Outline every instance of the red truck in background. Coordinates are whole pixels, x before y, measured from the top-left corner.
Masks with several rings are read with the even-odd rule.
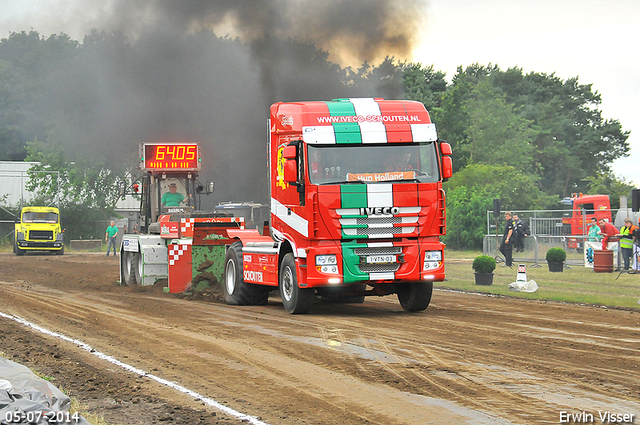
[[[612,218],[609,195],[585,195],[581,194],[572,194],[571,197],[564,198],[561,202],[566,206],[566,211],[562,220],[562,234],[568,236],[581,236],[578,238],[569,237],[567,247],[579,250],[583,248],[584,236],[588,233],[588,229],[591,223],[591,219],[595,217],[597,220],[604,219],[610,222]]]
[[[141,170],[146,171],[142,198],[147,209],[149,235],[125,235],[121,249],[121,281],[129,285],[148,285],[167,277],[170,292],[178,292],[196,286],[203,274],[221,284],[226,302],[234,305],[265,304],[272,290],[278,289],[285,309],[288,313],[309,313],[317,295],[338,302],[362,302],[365,296],[397,294],[401,305],[407,312],[427,309],[431,299],[433,282],[444,281],[444,244],[439,240],[446,232],[445,195],[441,184],[452,175],[451,146],[437,137],[436,129],[422,102],[366,98],[305,102],[275,103],[270,107],[269,134],[267,142],[270,210],[264,226],[256,222],[262,213],[243,218],[225,216],[233,205],[224,204],[220,214],[199,213],[195,210],[159,212],[160,187],[172,178],[185,188],[185,198],[199,190],[195,178],[200,168],[199,160],[193,164],[157,160],[159,146],[141,145]],[[255,222],[260,229],[244,228],[248,222]],[[160,145],[163,154],[171,148]]]

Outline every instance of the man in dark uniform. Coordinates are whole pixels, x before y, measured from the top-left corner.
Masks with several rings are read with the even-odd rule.
[[[512,253],[514,240],[513,236],[515,224],[512,218],[511,212],[507,211],[505,214],[505,229],[503,233],[503,240],[500,246],[500,252],[504,255],[505,259],[505,266],[512,267]]]
[[[524,252],[524,239],[528,234],[528,226],[521,220],[517,214],[513,214],[513,222],[515,223],[514,234],[516,252]]]

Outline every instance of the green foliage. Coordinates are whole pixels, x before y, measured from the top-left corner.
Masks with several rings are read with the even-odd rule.
[[[124,177],[105,167],[101,160],[96,158],[79,158],[75,161],[68,161],[59,143],[51,141],[47,144],[37,141],[27,143],[28,161],[38,162],[29,170],[30,180],[27,188],[37,194],[33,204],[58,206],[61,214],[61,224],[65,231],[65,240],[84,238],[101,238],[104,233],[104,222],[115,216],[114,208],[118,198],[117,184]]]
[[[51,141],[47,144],[37,141],[27,143],[28,161],[38,163],[29,169],[30,182],[26,188],[36,193],[47,203],[55,203],[64,208],[81,204],[91,208],[100,209],[111,215],[118,198],[117,184],[123,177],[107,167],[99,158],[78,158],[74,161],[68,161],[59,143]]]
[[[404,64],[404,93],[403,98],[422,102],[430,113],[433,113],[440,105],[443,93],[446,91],[447,85],[445,78],[445,74],[439,71],[435,71],[433,65],[424,68],[419,62],[418,64]]]
[[[476,257],[473,261],[472,265],[472,269],[477,273],[491,273],[495,270],[496,266],[496,260],[492,257],[484,255],[481,255]]]
[[[461,186],[447,191],[447,234],[442,238],[448,247],[455,249],[481,249],[486,227],[486,216],[484,212],[491,208],[493,196],[490,190],[484,190],[476,191],[465,186]]]
[[[585,178],[589,188],[587,194],[609,194],[612,209],[616,209],[620,208],[620,196],[626,196],[630,199],[632,189],[635,187],[625,179],[615,176],[613,172],[609,171],[604,172],[600,172],[595,175]]]
[[[49,94],[44,83],[59,71],[60,67],[67,63],[75,53],[79,43],[62,34],[43,37],[34,30],[27,32],[13,33],[7,38],[0,39],[0,160],[23,160],[26,156],[25,141],[37,139],[45,140],[47,130],[52,124],[52,109],[46,107],[45,99]]]
[[[514,166],[498,165],[473,164],[468,166],[454,175],[445,185],[447,204],[447,235],[442,239],[448,246],[454,249],[481,249],[487,226],[487,211],[492,210],[493,198],[501,198],[503,205],[509,205],[514,209],[541,209],[546,206],[553,204],[554,199],[543,193],[538,187],[534,176],[518,173]]]
[[[521,172],[529,173],[533,172],[533,148],[534,132],[531,127],[531,122],[517,115],[512,105],[506,103],[505,98],[495,92],[488,79],[478,83],[471,93],[470,97],[466,102],[466,108],[469,112],[469,125],[466,131],[468,138],[468,144],[460,147],[463,151],[468,152],[468,164],[481,164],[504,165],[512,166]]]
[[[566,253],[564,249],[557,247],[553,247],[548,250],[546,254],[546,261],[549,263],[563,263],[566,259]]]
[[[516,164],[517,170],[537,174],[540,188],[550,195],[562,198],[573,192],[588,192],[588,177],[610,169],[611,162],[619,157],[628,155],[629,147],[627,140],[629,133],[622,131],[619,121],[604,120],[598,108],[601,102],[600,95],[592,91],[591,85],[580,85],[577,77],[564,81],[552,74],[536,73],[523,74],[521,69],[513,67],[504,72],[494,65],[483,66],[475,63],[464,70],[460,68],[444,95],[436,117],[440,136],[448,139],[454,148],[454,167],[456,171],[471,163]],[[481,158],[472,156],[479,151]],[[510,163],[509,155],[517,160]]]

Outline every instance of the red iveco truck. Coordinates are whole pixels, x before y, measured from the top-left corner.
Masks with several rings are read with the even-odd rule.
[[[317,295],[334,301],[363,302],[364,296],[397,294],[402,307],[410,312],[427,309],[431,299],[433,282],[444,281],[444,244],[439,240],[446,232],[445,196],[441,183],[452,175],[451,146],[437,137],[436,128],[423,104],[414,101],[369,99],[337,99],[329,101],[275,103],[270,109],[268,148],[270,215],[264,229],[244,229],[244,221],[232,224],[228,218],[181,218],[176,239],[167,242],[169,288],[177,280],[193,279],[200,269],[219,277],[227,304],[265,304],[271,290],[278,289],[285,309],[288,313],[308,313]],[[143,241],[125,241],[133,252]],[[155,239],[144,243],[153,246],[154,253],[161,248]],[[204,254],[193,254],[202,247]],[[172,221],[161,216],[160,221]]]
[[[611,222],[612,214],[609,196],[597,194],[595,195],[584,195],[580,193],[574,193],[569,197],[565,198],[561,201],[564,206],[566,211],[562,220],[562,234],[568,236],[567,243],[567,247],[581,251],[584,246],[584,238],[588,231],[592,218],[601,219]]]
[[[386,101],[382,99],[337,99],[329,102],[307,102],[277,103],[270,108],[268,151],[271,208],[270,235],[259,235],[257,231],[228,231],[229,235],[238,239],[227,249],[223,286],[227,303],[240,304],[250,300],[266,303],[267,291],[278,286],[284,307],[289,313],[306,313],[311,309],[316,292],[322,296],[361,300],[363,295],[384,295],[396,293],[403,308],[410,311],[424,310],[430,302],[433,282],[444,280],[444,246],[439,239],[446,231],[445,198],[441,182],[452,175],[451,146],[438,139],[435,126],[423,104],[412,101]]]

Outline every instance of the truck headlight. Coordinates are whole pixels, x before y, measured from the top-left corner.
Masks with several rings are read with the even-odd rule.
[[[442,251],[426,251],[425,253],[423,267],[423,271],[432,270],[439,268],[442,264]]]
[[[317,255],[315,258],[316,269],[322,273],[334,274],[338,274],[338,268],[336,255],[330,254],[332,255]]]

